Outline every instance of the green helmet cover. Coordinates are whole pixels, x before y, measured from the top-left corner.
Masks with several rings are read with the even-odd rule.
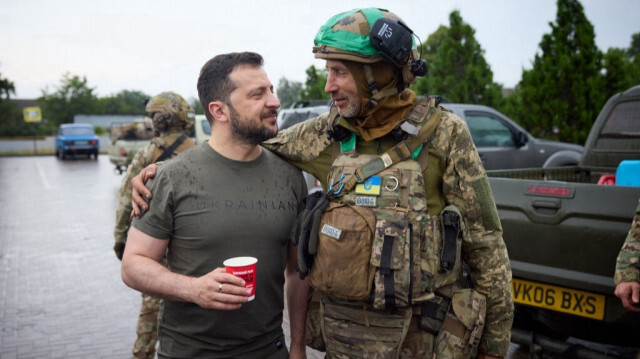
[[[369,34],[363,35],[354,31],[362,32],[355,29],[361,27],[348,21],[350,15],[360,12],[365,16],[369,30],[378,19],[385,17],[384,12],[389,13],[387,9],[371,8],[359,8],[340,13],[331,17],[325,24],[321,26],[314,39],[315,46],[319,46],[323,45],[363,55],[375,56],[380,54],[373,46],[370,41]],[[412,48],[417,49],[414,38]]]

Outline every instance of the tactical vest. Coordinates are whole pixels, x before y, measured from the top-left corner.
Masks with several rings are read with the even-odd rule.
[[[460,258],[461,236],[461,221],[457,209],[450,207],[445,208],[439,216],[431,216],[428,211],[423,174],[423,169],[427,164],[428,144],[440,119],[432,99],[420,99],[403,124],[414,137],[428,125],[427,121],[435,121],[425,142],[418,149],[411,149],[411,156],[404,155],[396,156],[397,149],[389,151],[382,156],[358,154],[354,135],[341,143],[341,151],[333,161],[329,176],[329,196],[331,200],[320,221],[317,249],[310,273],[310,283],[312,287],[337,298],[356,301],[363,301],[375,309],[389,309],[406,307],[433,298],[435,289],[454,282],[460,277],[462,269]],[[343,188],[347,176],[356,178],[355,188]]]

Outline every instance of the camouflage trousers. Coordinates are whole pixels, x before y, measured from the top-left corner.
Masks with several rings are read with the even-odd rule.
[[[386,354],[371,352],[369,358],[392,358],[409,359],[430,358],[434,357],[435,336],[419,328],[417,324],[418,321],[416,316],[413,316],[409,329],[402,343],[400,353],[392,352],[390,356]],[[324,359],[351,359],[355,357],[348,355],[340,353],[332,353],[328,350]]]
[[[485,310],[484,297],[471,289],[462,289],[454,291],[450,305],[433,298],[426,301],[438,303],[433,307],[425,303],[409,307],[386,310],[375,310],[365,305],[353,305],[344,301],[314,294],[308,305],[306,329],[306,344],[315,349],[326,350],[326,359],[352,359],[356,358],[391,359],[446,358],[458,359],[475,357],[478,343],[484,326]],[[431,308],[438,308],[438,316],[431,312]],[[426,316],[422,316],[423,309]],[[440,303],[445,303],[443,308]]]
[[[142,303],[136,330],[137,334],[137,338],[134,344],[133,352],[133,358],[138,358],[153,359],[155,355],[155,347],[157,340],[157,328],[159,308],[161,299],[142,294]]]

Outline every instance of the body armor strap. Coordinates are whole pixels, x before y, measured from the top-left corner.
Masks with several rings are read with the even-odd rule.
[[[169,147],[165,148],[161,155],[153,162],[159,162],[171,157],[174,152],[187,137],[187,135],[183,134],[175,140]]]
[[[441,108],[437,107],[433,113],[422,127],[417,135],[411,136],[405,140],[400,142],[388,150],[380,156],[373,159],[366,164],[356,169],[353,174],[346,175],[338,182],[331,184],[328,195],[332,198],[337,198],[352,190],[358,183],[362,183],[369,177],[376,174],[385,169],[414,155],[434,132],[438,125],[440,120]]]

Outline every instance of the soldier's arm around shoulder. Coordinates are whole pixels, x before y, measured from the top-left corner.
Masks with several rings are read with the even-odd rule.
[[[476,290],[484,294],[487,300],[486,323],[479,347],[479,352],[490,355],[505,357],[508,351],[510,340],[510,330],[513,319],[513,300],[511,294],[511,271],[506,246],[502,237],[502,229],[488,179],[470,134],[462,119],[449,112],[443,111],[441,122],[435,134],[434,145],[446,160],[443,178],[443,190],[447,204],[452,204],[458,207],[464,220],[465,226],[462,248],[463,259],[468,264],[472,281]]]
[[[331,142],[326,136],[327,130],[328,112],[315,118],[304,121],[279,132],[277,136],[262,143],[262,146],[274,152],[280,156],[288,160],[302,162],[308,162],[318,157],[321,152],[327,148]]]

